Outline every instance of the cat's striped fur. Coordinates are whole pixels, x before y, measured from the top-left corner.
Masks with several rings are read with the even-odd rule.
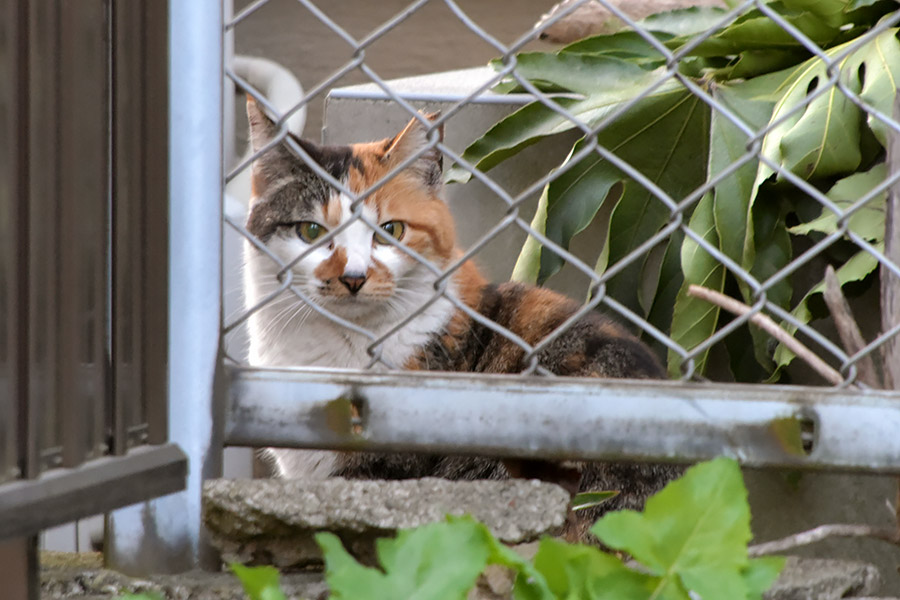
[[[355,221],[319,247],[300,234],[340,228],[351,216],[351,200],[325,183],[285,144],[276,144],[253,164],[253,199],[246,228],[286,264],[305,251],[306,256],[292,267],[293,283],[319,305],[379,336],[413,313],[434,295],[435,274],[394,246],[380,242],[368,225]],[[516,374],[527,367],[521,347],[457,309],[449,300],[441,299],[431,304],[384,344],[382,356],[394,366],[407,369]],[[396,222],[403,225],[400,241],[438,267],[445,268],[460,257],[452,216],[442,197],[441,155],[430,148],[364,199],[361,213],[373,223],[396,233]],[[287,293],[250,317],[250,363],[259,366],[314,365],[328,367],[362,368],[370,364],[367,339],[321,316]],[[401,478],[431,475],[452,478],[499,478],[509,476],[510,467],[520,476],[540,475],[544,467],[535,463],[506,462],[490,459],[433,456],[342,454],[274,449],[276,473],[284,477],[336,475],[373,478]],[[539,365],[557,375],[632,378],[662,378],[665,373],[652,352],[619,324],[594,311],[576,322],[538,354]],[[537,344],[579,309],[575,302],[549,290],[515,283],[488,284],[470,260],[452,275],[446,292],[531,344]],[[328,148],[296,140],[311,158],[354,193],[361,194],[428,145],[429,126],[415,118],[399,135],[383,141]],[[591,465],[581,473],[581,489],[618,489],[623,492],[610,507],[635,506],[674,475],[672,467],[638,464]],[[252,307],[280,284],[276,277],[280,267],[249,243],[246,254],[246,304]],[[278,131],[253,100],[247,102],[253,147],[256,151],[268,145]]]

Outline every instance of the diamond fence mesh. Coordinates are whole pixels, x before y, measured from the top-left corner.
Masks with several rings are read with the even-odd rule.
[[[891,229],[890,190],[900,176],[891,163],[891,141],[900,131],[893,108],[900,68],[899,11],[892,2],[745,2],[682,9],[637,20],[624,4],[593,0],[567,3],[511,44],[502,44],[451,0],[442,1],[458,21],[495,49],[494,73],[431,121],[367,63],[366,53],[374,43],[433,0],[414,2],[363,37],[355,37],[311,1],[298,0],[298,7],[346,42],[345,62],[328,77],[310,86],[289,111],[278,111],[269,98],[231,67],[225,76],[263,106],[278,127],[278,135],[228,172],[227,182],[243,175],[269,150],[285,144],[318,178],[351,199],[349,218],[294,256],[284,256],[250,233],[243,222],[227,215],[225,224],[275,265],[265,296],[229,318],[224,331],[232,336],[255,314],[268,309],[282,325],[312,312],[367,340],[365,369],[402,369],[382,353],[386,341],[398,335],[433,304],[443,300],[523,349],[522,374],[548,374],[536,357],[585,313],[600,309],[636,330],[666,363],[671,378],[706,381],[790,381],[833,386],[890,387],[890,356],[900,328],[888,304],[900,276]],[[377,233],[381,225],[363,213],[365,200],[424,155],[435,150],[442,153],[451,187],[475,180],[491,191],[506,214],[446,267],[435,265],[404,243],[385,236],[386,241],[426,268],[434,291],[392,324],[375,332],[337,314],[299,283],[295,268],[358,221]],[[343,76],[358,71],[428,131],[426,145],[361,194],[317,163],[289,131],[289,119],[322,99]],[[528,234],[514,271],[518,279],[548,285],[564,264],[587,280],[584,306],[543,339],[532,344],[484,316],[453,293],[449,282],[468,259],[487,260],[485,249],[499,234],[512,230]],[[491,167],[530,144],[566,131],[579,138],[564,161],[545,173],[522,172],[520,189],[511,192],[492,178]],[[450,148],[438,129],[479,97],[525,93],[530,102],[487,131],[472,131],[468,149]],[[623,28],[541,54],[521,51],[524,46],[593,4],[620,20]],[[850,295],[863,333],[853,338],[854,323],[821,302],[825,290]],[[588,240],[595,250],[589,259],[572,249],[572,238],[594,220],[605,218],[605,239]],[[268,1],[247,4],[225,27],[236,34]],[[805,374],[793,361],[798,353],[814,372]],[[834,269],[837,282],[826,285],[827,270]],[[231,355],[234,364],[247,365],[244,356]],[[529,200],[542,194],[537,210]]]

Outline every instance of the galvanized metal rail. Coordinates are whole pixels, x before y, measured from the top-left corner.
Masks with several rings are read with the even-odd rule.
[[[695,383],[634,381],[431,373],[379,374],[336,370],[230,368],[225,444],[241,446],[274,446],[356,450],[449,452],[463,454],[598,460],[625,459],[691,462],[723,455],[734,457],[746,465],[900,473],[900,393],[787,386],[733,385],[726,397],[719,388]],[[802,447],[785,424],[806,442]]]

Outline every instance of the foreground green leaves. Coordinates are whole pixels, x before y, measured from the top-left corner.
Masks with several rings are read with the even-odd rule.
[[[628,566],[620,558],[590,546],[568,544],[550,537],[542,540],[533,562],[527,561],[498,542],[483,525],[467,517],[450,517],[445,521],[402,532],[394,539],[380,539],[377,544],[378,568],[363,566],[348,554],[337,537],[330,533],[316,536],[325,557],[327,581],[334,599],[375,600],[400,598],[422,600],[461,600],[474,585],[479,574],[491,563],[508,567],[517,575],[514,591],[515,600],[606,600],[689,599],[694,592],[706,600],[735,599],[757,600],[773,583],[784,563],[783,558],[748,559],[747,551],[750,518],[746,492],[737,462],[721,458],[695,466],[648,501],[645,512],[624,511],[605,514],[591,531],[607,546],[629,553],[640,565]]]
[[[279,573],[275,568],[270,566],[263,566],[250,568],[237,563],[232,563],[228,566],[241,582],[245,592],[250,600],[287,600],[280,588]]]
[[[893,98],[900,78],[900,45],[897,27],[872,35],[869,30],[897,5],[885,0],[786,0],[768,4],[777,21],[758,8],[743,13],[697,44],[695,34],[725,21],[726,13],[718,9],[688,9],[650,16],[642,24],[655,41],[629,30],[585,39],[554,53],[528,53],[517,55],[518,74],[552,95],[551,101],[588,127],[545,188],[531,226],[556,246],[545,246],[532,236],[526,241],[513,274],[516,280],[545,284],[567,261],[554,247],[568,250],[574,238],[594,223],[596,271],[604,279],[604,291],[692,353],[696,374],[707,374],[711,344],[707,341],[730,320],[714,307],[687,295],[688,285],[697,284],[738,296],[753,305],[763,284],[766,302],[791,312],[802,324],[815,319],[808,302],[821,287],[795,289],[796,282],[782,273],[794,257],[797,236],[866,239],[877,249],[884,220],[875,198],[866,208],[850,208],[853,202],[884,180],[884,153]],[[577,129],[566,115],[536,101],[502,119],[465,150],[462,158],[485,172],[545,137]],[[716,374],[727,379],[754,380],[776,374],[794,357],[756,329],[731,334],[753,338],[752,353],[759,367],[750,369],[743,356],[732,356],[731,371]],[[828,255],[842,283],[871,280],[875,262],[858,244],[848,260],[847,249]],[[681,76],[693,89],[666,72],[662,48],[686,51],[677,66]],[[820,59],[781,26],[779,20],[790,24],[822,49]],[[670,348],[667,365],[672,376],[683,373],[682,353]],[[843,229],[833,209],[856,211]],[[455,165],[449,179],[464,182],[470,175]],[[498,91],[516,91],[518,84],[511,79],[498,85]],[[678,223],[693,233],[671,232]],[[648,244],[660,231],[669,235]]]

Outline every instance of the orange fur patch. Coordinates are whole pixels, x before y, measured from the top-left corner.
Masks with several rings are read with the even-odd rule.
[[[559,294],[543,288],[530,288],[522,299],[512,323],[512,330],[516,332],[529,344],[536,344],[552,331],[552,322],[559,320],[553,315],[562,315],[566,307],[560,301]]]
[[[379,223],[395,220],[404,222],[408,226],[402,242],[439,266],[444,266],[449,262],[455,248],[455,229],[449,209],[441,198],[436,197],[429,188],[414,175],[408,172],[399,172],[365,199],[365,203],[378,214]],[[354,145],[354,156],[358,159],[360,166],[351,168],[348,178],[348,186],[355,194],[362,194],[385,177],[391,171],[390,166],[383,162],[385,141]]]
[[[329,258],[318,265],[314,272],[315,276],[322,281],[327,282],[335,279],[343,275],[347,260],[346,251],[343,247],[338,247]]]
[[[330,230],[339,226],[342,218],[342,209],[340,201],[337,196],[337,195],[332,194],[322,208],[324,221],[324,225]]]

